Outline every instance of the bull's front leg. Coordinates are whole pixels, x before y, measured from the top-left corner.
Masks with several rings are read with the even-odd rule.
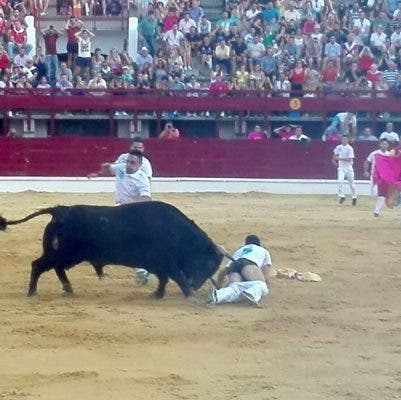
[[[158,277],[159,283],[158,287],[154,293],[153,294],[155,298],[160,299],[164,297],[165,293],[165,289],[169,279],[167,275],[161,275],[157,274],[156,276]]]

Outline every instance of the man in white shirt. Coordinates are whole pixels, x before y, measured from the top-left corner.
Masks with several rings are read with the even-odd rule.
[[[119,205],[131,203],[151,200],[151,194],[150,181],[147,175],[140,169],[143,157],[141,152],[137,150],[131,150],[128,154],[125,163],[106,163],[102,164],[99,172],[89,174],[88,178],[113,175],[116,177],[116,182],[115,205]]]
[[[391,45],[397,49],[401,47],[401,25],[397,25],[395,28],[395,30],[391,35]]]
[[[386,125],[386,130],[380,134],[379,140],[380,139],[386,139],[390,142],[388,143],[395,143],[399,142],[399,135],[395,132],[393,130],[393,124],[392,122],[388,122]]]
[[[341,144],[337,145],[334,150],[332,158],[332,163],[337,166],[338,178],[338,195],[340,204],[344,203],[345,197],[343,186],[345,179],[348,181],[351,190],[352,198],[352,205],[356,206],[357,202],[357,198],[354,180],[354,176],[353,163],[355,157],[353,148],[348,144],[349,140],[347,135],[343,135],[341,139]]]
[[[380,212],[385,203],[385,197],[381,196],[378,196],[377,185],[374,179],[374,173],[373,173],[375,165],[376,155],[387,156],[389,155],[389,143],[387,139],[381,139],[379,145],[379,149],[372,151],[368,156],[364,163],[364,176],[369,179],[370,177],[371,190],[371,194],[376,197],[374,209],[374,217],[379,217]]]
[[[297,141],[310,141],[311,139],[311,138],[304,134],[301,126],[297,126],[293,135],[288,138],[288,140]]]
[[[88,178],[103,176],[114,175],[116,178],[116,184],[115,205],[117,206],[134,202],[151,201],[151,192],[150,179],[141,169],[141,165],[143,161],[143,157],[141,151],[137,150],[132,150],[126,155],[121,155],[118,160],[126,159],[126,162],[116,163],[103,163],[99,172],[89,174]],[[143,284],[148,284],[150,277],[150,273],[142,268],[136,268],[136,278],[138,283]]]
[[[140,167],[140,171],[141,169],[151,181],[153,173],[152,167],[150,161],[143,155],[145,151],[144,141],[141,137],[137,136],[135,137],[134,137],[129,149],[129,151],[139,151],[142,153],[142,163]],[[128,153],[124,153],[120,155],[114,163],[115,164],[117,164],[126,163],[129,155],[129,152]]]
[[[357,125],[356,115],[351,112],[344,112],[342,113],[337,113],[334,117],[331,123],[325,130],[322,136],[322,141],[326,141],[327,136],[335,132],[346,135],[350,135],[355,138],[356,137]],[[351,131],[349,130],[351,126]]]
[[[369,43],[368,42],[368,38],[370,33],[371,25],[370,21],[366,18],[365,13],[366,12],[360,11],[359,16],[359,18],[354,21],[354,23],[353,27],[359,28],[359,31],[362,36],[363,39],[365,44]]]
[[[234,261],[230,262],[219,274],[218,280],[218,284],[223,287],[219,289],[213,289],[208,299],[208,304],[213,305],[226,302],[237,302],[244,300],[260,307],[259,302],[262,297],[268,294],[268,288],[266,283],[268,280],[268,273],[272,263],[270,254],[266,249],[261,246],[259,238],[255,235],[248,235],[245,239],[245,245],[236,250],[233,256]]]
[[[180,31],[178,29],[178,25],[174,24],[172,29],[166,32],[164,36],[164,41],[166,42],[169,49],[173,48],[175,49],[179,49],[181,45],[181,42],[185,39],[184,34]]]
[[[375,54],[379,54],[383,51],[384,45],[386,41],[387,36],[386,35],[383,31],[383,26],[381,25],[377,25],[375,32],[373,32],[370,38],[370,44],[371,48]]]
[[[193,27],[197,28],[196,23],[193,19],[192,20],[187,12],[182,19],[179,22],[178,28],[184,35],[190,32],[190,28]]]

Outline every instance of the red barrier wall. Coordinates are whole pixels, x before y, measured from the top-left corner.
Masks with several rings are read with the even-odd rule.
[[[317,142],[306,143],[290,142],[283,143],[277,140],[271,140],[264,142],[253,142],[245,140],[227,140],[213,139],[166,141],[151,139],[146,142],[146,152],[152,163],[156,177],[211,177],[278,178],[333,179],[336,175],[336,171],[330,160],[334,144]],[[121,153],[128,150],[130,139],[70,137],[30,138],[0,138],[0,176],[84,176],[90,172],[97,171],[100,163],[113,160]],[[356,154],[356,177],[362,179],[362,165],[368,153],[375,148],[376,143],[354,143]]]

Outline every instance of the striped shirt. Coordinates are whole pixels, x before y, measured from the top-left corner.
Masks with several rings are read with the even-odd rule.
[[[396,70],[387,70],[383,72],[383,76],[389,85],[391,87],[395,87],[399,74],[400,73]]]

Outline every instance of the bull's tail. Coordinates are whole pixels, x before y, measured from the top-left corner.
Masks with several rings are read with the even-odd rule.
[[[48,214],[54,216],[55,211],[58,207],[50,207],[35,212],[21,219],[17,220],[8,221],[8,220],[1,216],[0,217],[0,230],[5,231],[8,225],[14,225],[26,222],[27,221],[41,215]]]

